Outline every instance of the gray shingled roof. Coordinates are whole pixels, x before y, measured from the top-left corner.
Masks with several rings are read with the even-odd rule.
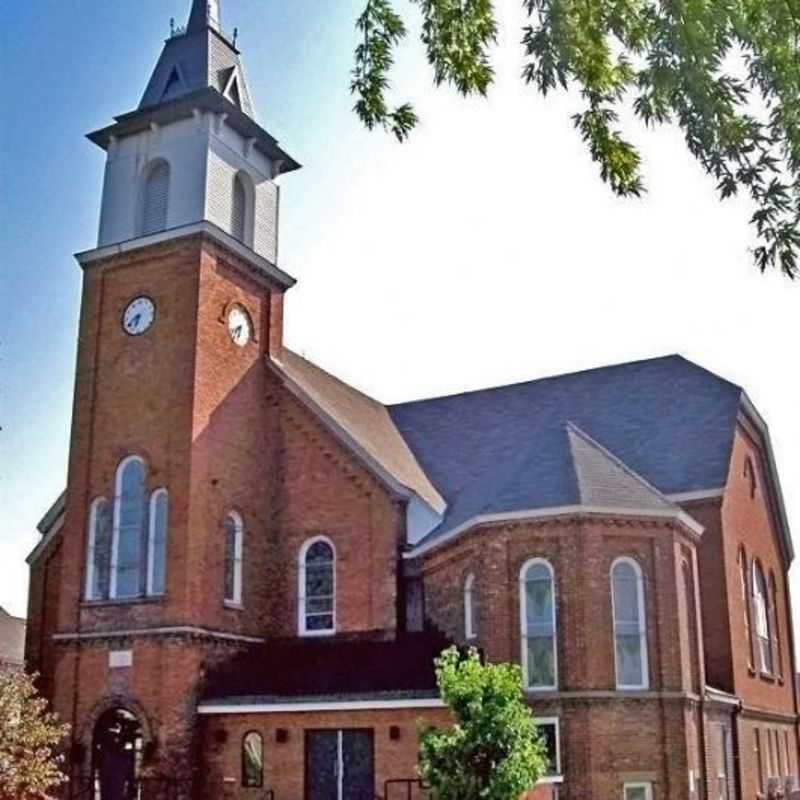
[[[678,511],[678,506],[641,478],[601,445],[572,423],[567,424],[567,434],[572,458],[580,504],[590,507],[663,511]]]
[[[478,516],[582,504],[581,487],[576,475],[574,443],[570,445],[570,423],[592,438],[612,459],[665,495],[721,488],[725,485],[742,389],[678,356],[670,356],[441,398],[390,406],[390,414],[426,474],[449,504],[443,523],[423,541],[427,543]],[[599,495],[615,487],[590,486],[599,473],[586,448],[580,444],[584,491]]]
[[[437,512],[443,512],[445,503],[417,462],[407,444],[400,435],[385,406],[341,381],[302,357],[284,347],[280,363],[272,362],[274,367],[302,391],[306,399],[344,434],[363,454],[370,463],[384,471],[399,484],[415,493]]]
[[[0,665],[17,667],[22,665],[24,660],[25,636],[26,623],[24,619],[12,616],[0,606]]]
[[[238,85],[239,107],[248,117],[255,117],[251,98],[238,52],[217,30],[207,26],[199,30],[190,29],[184,34],[178,35],[167,40],[138,108],[146,109],[190,94],[201,89],[212,88],[224,95],[234,73]]]

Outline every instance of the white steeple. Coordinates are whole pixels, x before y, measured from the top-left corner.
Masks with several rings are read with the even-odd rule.
[[[220,30],[220,1],[194,0],[186,29],[175,32],[166,42],[138,109],[118,117],[113,125],[90,134],[90,139],[108,152],[98,245],[102,247],[158,236],[185,235],[185,231],[199,226],[213,229],[232,238],[241,246],[273,265],[277,264],[278,200],[277,176],[300,166],[278,146],[277,140],[257,124],[238,51]]]

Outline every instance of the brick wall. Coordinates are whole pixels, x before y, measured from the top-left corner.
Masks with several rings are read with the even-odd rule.
[[[446,725],[448,717],[444,710],[397,710],[226,715],[222,716],[203,716],[200,720],[200,740],[204,758],[204,795],[208,800],[260,798],[264,790],[241,788],[241,747],[244,736],[251,731],[260,732],[264,742],[264,789],[273,789],[278,800],[304,797],[305,731],[325,729],[370,729],[374,735],[375,773],[375,792],[386,800],[407,800],[406,787],[395,786],[386,794],[385,781],[416,778],[419,725]],[[287,733],[288,739],[281,744],[276,740],[279,728]],[[399,728],[399,739],[392,739],[389,732],[392,726]],[[413,791],[411,800],[417,800],[420,794]]]

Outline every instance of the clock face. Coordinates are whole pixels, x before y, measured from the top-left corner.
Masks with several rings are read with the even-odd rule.
[[[143,334],[151,328],[154,322],[156,310],[154,302],[149,298],[144,296],[140,296],[132,300],[127,306],[123,314],[122,322],[123,328],[127,334],[134,336],[138,336]]]
[[[252,338],[252,322],[247,312],[242,308],[238,306],[234,306],[229,312],[227,321],[229,334],[232,340],[237,346],[242,347],[246,346]]]

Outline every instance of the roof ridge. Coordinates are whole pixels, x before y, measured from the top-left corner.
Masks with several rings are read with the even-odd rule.
[[[505,384],[488,386],[440,395],[437,395],[388,404],[386,408],[395,409],[420,404],[445,400],[491,392],[559,380],[592,373],[607,371],[662,361],[675,360],[683,361],[698,369],[703,371],[720,381],[740,389],[740,387],[679,353],[672,353],[663,355],[618,362],[561,373],[552,374]]]

